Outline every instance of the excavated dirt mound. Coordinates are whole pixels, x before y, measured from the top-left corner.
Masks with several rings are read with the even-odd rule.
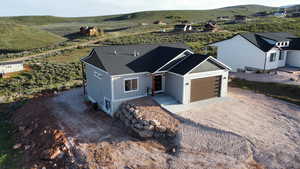
[[[72,163],[73,159],[72,154],[68,146],[69,144],[67,138],[64,133],[58,125],[57,121],[53,115],[49,114],[50,110],[45,104],[45,100],[48,98],[40,98],[32,100],[27,103],[22,107],[15,112],[13,114],[12,120],[17,127],[16,136],[16,142],[17,144],[13,147],[16,149],[20,149],[24,153],[23,166],[25,168],[57,168],[81,168]]]

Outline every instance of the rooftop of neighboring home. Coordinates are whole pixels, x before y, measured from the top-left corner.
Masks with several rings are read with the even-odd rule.
[[[20,61],[2,61],[4,62],[0,62],[0,65],[10,65],[17,64],[21,64],[24,62]]]
[[[284,32],[267,32],[265,33],[245,33],[239,34],[243,37],[256,46],[262,50],[266,52],[270,50],[272,48],[277,46],[278,47],[282,47],[283,49],[296,50],[300,49],[299,38],[296,36],[290,33]],[[282,45],[277,43],[283,43]]]

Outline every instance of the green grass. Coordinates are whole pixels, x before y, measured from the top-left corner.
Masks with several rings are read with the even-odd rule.
[[[0,156],[0,169],[20,169],[20,166],[21,154],[17,151],[12,148],[14,144],[14,138],[12,135],[13,130],[13,126],[8,122],[9,117],[7,112],[3,112],[3,110],[0,110]],[[2,109],[3,109],[2,105],[1,108]]]
[[[91,52],[92,48],[83,48],[81,49],[76,49],[69,52],[64,53],[60,55],[49,57],[45,59],[47,61],[51,63],[66,63],[77,62],[82,58],[86,56]]]
[[[271,83],[255,82],[244,80],[237,79],[233,79],[231,83],[230,81],[230,86],[255,91],[253,92],[261,93],[268,96],[278,99],[282,100],[298,105],[300,105],[300,86],[294,85],[283,84],[275,83]]]
[[[44,47],[58,43],[64,41],[65,39],[59,36],[46,31],[41,30],[27,26],[16,24],[14,23],[0,22],[0,50],[5,51],[18,51],[27,50],[31,49]]]

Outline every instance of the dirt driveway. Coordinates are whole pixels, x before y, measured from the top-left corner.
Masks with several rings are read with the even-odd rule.
[[[193,105],[189,110],[176,114],[178,115],[205,126],[230,132],[234,133],[248,140],[252,144],[253,156],[256,161],[263,164],[269,168],[300,168],[300,107],[259,94],[256,94],[252,92],[234,88],[230,88],[229,97],[225,99],[221,99],[217,101],[206,102],[206,104],[198,107]]]

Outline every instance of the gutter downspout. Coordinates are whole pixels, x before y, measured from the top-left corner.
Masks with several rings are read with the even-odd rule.
[[[266,71],[266,67],[267,59],[267,52],[265,52],[265,60],[264,67],[264,71]]]

